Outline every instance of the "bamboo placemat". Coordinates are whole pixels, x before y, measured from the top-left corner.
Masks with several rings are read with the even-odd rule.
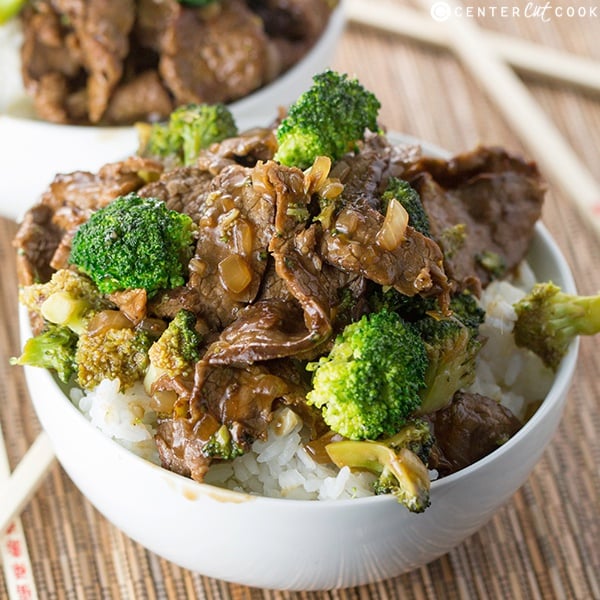
[[[57,464],[21,516],[40,598],[115,599],[292,600],[469,599],[600,599],[600,358],[598,340],[583,339],[577,372],[564,417],[553,440],[528,481],[486,526],[450,553],[427,566],[391,580],[351,589],[319,593],[278,592],[248,588],[215,580],[181,569],[150,553],[115,529],[84,499]],[[424,138],[455,152],[469,149],[478,143],[498,144],[518,153],[523,148],[476,85],[451,55],[364,27],[348,26],[331,66],[356,75],[382,100],[381,120],[391,129]],[[37,435],[39,426],[30,404],[21,370],[8,366],[8,357],[18,353],[19,345],[16,318],[16,280],[11,240],[17,225],[0,218],[0,311],[4,325],[0,330],[0,418],[13,468]],[[600,173],[600,97],[527,78],[529,88],[591,170]],[[549,189],[543,218],[572,268],[581,294],[600,291],[600,243],[560,190]],[[484,17],[478,20],[486,27],[600,60],[600,18],[503,18]],[[0,598],[7,598],[6,583],[0,574]],[[500,4],[523,9],[527,3],[506,1]]]

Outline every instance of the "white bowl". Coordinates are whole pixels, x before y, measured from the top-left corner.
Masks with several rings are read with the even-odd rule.
[[[92,426],[70,402],[47,370],[25,368],[27,381],[37,414],[52,442],[59,461],[79,489],[106,518],[133,539],[155,553],[183,567],[211,577],[256,587],[295,590],[321,590],[358,585],[399,575],[440,557],[479,529],[526,480],[555,431],[561,417],[576,364],[578,344],[574,342],[556,374],[556,378],[544,402],[531,419],[512,439],[488,456],[460,472],[431,483],[431,506],[422,514],[410,513],[390,496],[330,501],[304,501],[258,497],[200,484],[153,465],[121,447]],[[574,281],[563,256],[545,228],[538,223],[528,259],[541,281],[550,279],[569,292],[575,293]],[[31,335],[25,310],[20,311],[23,340]]]
[[[96,127],[53,124],[24,116],[22,111],[5,114],[0,114],[0,164],[11,166],[3,169],[0,185],[0,201],[10,199],[10,205],[0,207],[1,216],[18,219],[45,189],[56,173],[62,173],[83,170],[95,171],[104,164],[134,153],[137,147],[137,133],[134,127]],[[314,75],[329,67],[336,45],[345,26],[344,6],[342,0],[331,15],[328,25],[319,40],[299,62],[272,82],[246,97],[229,105],[240,130],[271,123],[277,116],[279,107],[287,107],[297,99],[301,92],[310,87]]]

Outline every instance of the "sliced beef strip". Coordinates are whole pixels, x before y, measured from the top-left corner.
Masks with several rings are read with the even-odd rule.
[[[74,207],[86,211],[94,211],[104,206],[117,197],[139,189],[146,184],[148,178],[158,178],[162,172],[163,168],[159,162],[149,159],[133,156],[121,161],[106,164],[95,173],[84,171],[77,171],[67,174],[57,174],[42,196],[41,202],[51,207],[56,211],[64,207]]]
[[[159,73],[174,96],[177,104],[196,102],[227,102],[244,96],[263,85],[268,67],[268,42],[260,22],[241,0],[224,0],[215,12],[184,6],[170,22],[162,38]]]
[[[254,366],[239,368],[228,366],[209,366],[203,363],[198,363],[195,386],[189,401],[187,414],[161,420],[157,428],[156,441],[162,464],[168,468],[201,482],[212,460],[202,452],[211,435],[224,423],[231,433],[233,440],[246,450],[254,440],[264,436],[272,415],[275,403],[289,394],[295,396],[296,385],[270,373],[264,366]]]
[[[44,282],[50,279],[54,270],[50,266],[50,262],[59,244],[64,232],[62,228],[53,223],[53,210],[48,205],[38,204],[27,211],[21,223],[12,244],[17,250],[16,256],[18,281],[19,286],[27,286],[37,282]]]
[[[199,482],[202,482],[212,462],[211,458],[205,455],[202,450],[206,443],[206,439],[200,438],[195,435],[196,423],[180,417],[160,420],[158,424],[155,439],[158,453],[162,466],[171,471]]]
[[[257,362],[295,355],[309,347],[310,341],[304,323],[302,309],[295,301],[275,299],[260,300],[242,309],[233,323],[223,330],[218,339],[208,349],[205,358],[210,364],[227,364],[240,366]]]
[[[468,466],[486,456],[502,445],[520,429],[522,425],[518,418],[508,409],[493,399],[477,394],[460,391],[456,393],[450,406],[428,416],[436,442],[430,467],[438,470],[443,477]]]
[[[211,145],[210,148],[201,151],[196,162],[197,167],[216,175],[226,167],[233,163],[241,164],[249,167],[253,166],[259,161],[267,161],[272,159],[277,149],[278,145],[275,135],[274,128],[256,128],[243,132],[239,135]]]
[[[109,124],[128,124],[138,121],[144,121],[155,122],[161,120],[166,120],[174,108],[172,100],[170,95],[155,70],[146,70],[133,78],[117,86],[109,100],[103,120]]]
[[[306,227],[306,223],[296,215],[304,209],[308,210],[311,200],[305,189],[304,174],[299,169],[285,167],[269,161],[265,167],[265,172],[276,199],[275,234],[271,239],[269,250],[275,262],[275,270],[278,276],[285,281],[289,292],[301,305],[304,315],[304,321],[307,331],[307,339],[315,346],[327,340],[332,331],[330,308],[331,292],[327,275],[323,270],[323,262],[319,253],[321,229],[320,224],[314,223]]]
[[[264,24],[264,30],[274,44],[278,61],[278,71],[285,71],[296,62],[312,47],[323,31],[331,13],[331,4],[326,0],[248,0],[248,5],[262,20]]]
[[[82,69],[81,57],[74,35],[63,26],[60,14],[55,10],[50,2],[42,1],[34,4],[27,3],[21,14],[24,36],[21,53],[22,76],[25,88],[33,98],[36,111],[40,117],[51,122],[68,123],[71,117],[67,104],[71,90],[70,81],[78,77]]]
[[[163,199],[169,208],[190,215],[194,221],[198,222],[202,213],[204,202],[213,189],[213,178],[225,169],[239,164],[250,167],[261,161],[270,159],[274,154],[277,144],[272,129],[258,128],[214,144],[209,148],[201,151],[195,164],[166,170],[158,181],[150,183],[138,192],[143,196]]]
[[[210,364],[232,364],[261,361],[290,356],[309,358],[322,351],[323,345],[333,333],[332,308],[341,303],[340,289],[350,286],[357,277],[354,273],[348,274],[323,263],[319,254],[321,230],[320,224],[314,223],[307,227],[307,222],[297,216],[307,209],[312,199],[305,189],[306,185],[303,172],[298,169],[281,166],[272,161],[255,168],[256,180],[261,180],[265,192],[273,195],[276,203],[275,228],[269,247],[274,266],[261,290],[261,299],[252,307],[241,312],[237,318],[208,349],[205,358]],[[284,314],[291,309],[294,316],[291,320]],[[353,292],[365,291],[359,284]]]
[[[425,296],[439,296],[442,308],[447,305],[449,288],[443,266],[443,256],[439,246],[433,241],[407,225],[404,239],[397,248],[390,250],[381,247],[377,241],[377,235],[383,224],[384,217],[381,213],[365,203],[361,208],[359,204],[345,206],[337,215],[332,228],[324,232],[321,251],[324,260],[342,270],[352,273],[358,273],[380,285],[389,286],[408,296],[419,294]]]
[[[480,147],[471,152],[459,155],[447,161],[425,157],[407,168],[406,176],[419,193],[429,217],[433,237],[445,248],[445,268],[457,289],[470,288],[477,292],[491,281],[493,273],[482,265],[481,256],[488,252],[500,256],[508,273],[512,272],[524,258],[532,238],[536,221],[540,218],[545,191],[537,166],[510,155],[504,149]],[[463,244],[449,246],[444,234],[457,224],[464,224],[466,233]]]
[[[158,55],[162,50],[163,40],[165,33],[184,8],[182,4],[176,0],[137,0],[137,17],[134,26],[134,36],[137,42],[141,47],[153,50]]]
[[[212,189],[213,176],[204,169],[193,166],[186,166],[167,170],[163,173],[157,181],[150,183],[139,190],[140,196],[157,198],[164,201],[168,208],[187,214],[198,224],[204,208],[204,204]]]
[[[77,39],[87,76],[86,86],[88,95],[88,116],[91,123],[99,123],[106,109],[111,95],[123,74],[123,62],[129,51],[129,35],[135,20],[135,0],[123,0],[119,2],[100,0],[53,0],[53,5],[68,22]]]
[[[402,144],[396,145],[392,144],[386,136],[367,132],[365,139],[360,145],[360,152],[355,154],[349,154],[334,164],[329,177],[340,179],[344,186],[344,203],[361,205],[367,204],[373,208],[379,209],[381,202],[381,194],[385,191],[390,177],[402,177],[408,165],[415,162],[422,155],[419,146]]]
[[[188,310],[198,315],[202,314],[205,311],[203,299],[197,289],[184,285],[168,290],[162,291],[149,300],[147,308],[149,315],[166,319],[173,319],[178,312],[183,309]]]
[[[201,315],[213,329],[221,329],[232,322],[241,308],[256,298],[267,263],[266,256],[269,243],[273,235],[274,205],[270,197],[255,189],[250,178],[250,169],[237,165],[230,165],[214,178],[211,190],[202,206],[199,216],[199,234],[196,252],[190,264],[189,287],[195,290],[200,297],[203,308]],[[241,277],[234,281],[231,275]]]

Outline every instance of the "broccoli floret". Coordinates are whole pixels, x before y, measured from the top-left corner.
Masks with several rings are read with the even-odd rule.
[[[373,439],[396,432],[420,403],[419,391],[424,385],[424,376],[427,366],[427,354],[424,343],[416,332],[396,314],[387,310],[363,316],[359,321],[347,325],[335,341],[330,353],[316,362],[309,363],[307,369],[313,371],[313,388],[307,395],[307,403],[321,409],[324,420],[331,429],[350,439]]]
[[[139,153],[144,156],[156,157],[160,159],[171,159],[174,164],[188,165],[194,162],[198,156],[201,149],[208,148],[211,144],[237,135],[238,131],[233,115],[227,106],[221,103],[215,104],[188,104],[179,107],[172,112],[167,123],[158,123],[151,125],[147,132],[147,139],[142,141]],[[209,4],[205,0],[195,4]],[[140,129],[143,137],[144,129]]]
[[[19,299],[22,304],[34,313],[42,317],[48,322],[69,327],[73,331],[78,334],[84,331],[90,319],[97,311],[113,306],[102,295],[93,282],[87,277],[70,269],[62,269],[55,272],[48,282],[29,285],[20,290]]]
[[[388,186],[382,197],[382,206],[384,213],[388,202],[394,197],[404,208],[409,216],[409,225],[419,232],[428,237],[431,237],[429,218],[425,210],[418,192],[406,181],[395,177],[391,177],[388,182]]]
[[[302,169],[308,168],[318,156],[326,156],[335,161],[354,148],[357,141],[364,139],[365,130],[378,131],[377,120],[380,103],[375,95],[365,89],[357,80],[331,70],[327,70],[313,77],[313,85],[292,104],[276,131],[279,146],[274,159],[287,166],[295,166]]]
[[[150,297],[160,289],[170,289],[184,284],[187,265],[192,254],[192,243],[194,239],[194,225],[190,216],[167,208],[163,201],[153,198],[143,198],[132,193],[118,198],[93,214],[77,231],[72,241],[70,262],[91,278],[104,295],[120,290],[144,288]]]
[[[389,311],[398,313],[405,321],[412,322],[422,318],[430,312],[435,311],[438,307],[436,298],[432,297],[425,297],[418,295],[408,296],[390,287],[386,287],[375,285],[373,291],[369,291],[368,300],[369,306],[373,312],[377,312],[385,309]]]
[[[485,311],[472,293],[468,291],[464,291],[451,297],[450,305],[451,313],[455,316],[465,325],[469,328],[474,336],[478,335],[480,325],[485,321]]]
[[[146,331],[125,327],[116,329],[112,328],[105,329],[92,333],[84,333],[79,337],[75,357],[77,365],[77,381],[82,388],[90,390],[94,388],[104,379],[119,379],[122,390],[143,379],[149,364],[148,352],[153,339]]]
[[[415,323],[415,327],[422,337],[427,349],[428,359],[428,366],[425,376],[425,386],[421,391],[422,403],[417,413],[425,414],[437,411],[449,405],[457,391],[473,383],[478,353],[482,346],[482,342],[478,335],[480,322],[482,322],[484,313],[477,307],[475,299],[467,294],[451,301],[451,307],[456,307],[456,312],[447,318],[436,315],[427,315]],[[465,323],[458,317],[464,313]]]
[[[161,374],[165,373],[171,377],[179,376],[188,377],[193,373],[194,365],[200,358],[200,345],[203,337],[195,330],[196,318],[192,312],[183,309],[178,312],[157,341],[151,347],[149,351],[149,358],[154,371]]]
[[[392,437],[378,441],[361,441],[345,440],[331,443],[326,446],[326,451],[333,462],[340,468],[344,466],[371,471],[379,477],[374,484],[374,494],[393,494],[397,500],[412,512],[423,512],[430,504],[430,478],[426,465],[430,449],[433,444],[433,438],[426,421],[416,420],[407,424],[402,430]]]
[[[37,336],[28,339],[24,345],[22,354],[17,358],[10,358],[10,365],[26,365],[53,370],[57,373],[58,378],[64,383],[68,383],[76,370],[75,352],[78,339],[78,335],[69,328],[50,324],[47,329]]]
[[[243,448],[233,440],[227,426],[223,424],[209,439],[207,443],[202,447],[202,451],[205,456],[212,458],[216,458],[226,460],[232,460],[244,453]]]
[[[513,332],[515,341],[518,346],[529,349],[540,357],[546,366],[556,371],[573,340],[580,335],[594,335],[600,332],[600,294],[592,296],[581,296],[564,292],[553,282],[537,283],[527,295],[514,305],[517,317]]]

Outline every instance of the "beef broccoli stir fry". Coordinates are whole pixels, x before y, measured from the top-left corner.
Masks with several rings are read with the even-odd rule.
[[[39,117],[57,123],[92,124],[129,124],[139,120],[157,121],[167,118],[176,106],[192,103],[228,103],[242,98],[267,84],[294,65],[311,49],[325,29],[338,0],[79,0],[67,2],[60,0],[32,0],[25,2],[20,14],[24,37],[21,53],[23,82]]]
[[[350,81],[347,76],[328,72],[315,77],[316,91],[301,96],[282,122],[222,139],[220,127],[183,159],[181,140],[192,140],[199,127],[192,117],[145,130],[138,154],[98,170],[58,175],[24,219],[15,240],[22,302],[30,311],[35,335],[15,362],[53,369],[61,380],[92,390],[104,379],[118,379],[122,390],[143,380],[159,418],[155,438],[163,467],[201,482],[212,463],[236,458],[265,434],[276,410],[284,405],[294,411],[312,431],[306,446],[322,461],[376,473],[375,493],[392,493],[412,511],[423,511],[429,503],[429,468],[445,476],[477,461],[514,435],[522,423],[495,400],[465,391],[475,376],[475,362],[485,340],[479,329],[485,315],[477,300],[489,282],[514,272],[526,255],[543,204],[544,186],[536,166],[499,148],[481,147],[448,159],[425,157],[417,146],[392,144],[376,122],[379,103],[354,80],[351,94],[338,94]],[[523,325],[538,344],[534,350],[545,358],[541,332],[550,319],[543,314]],[[325,137],[338,130],[338,145],[316,136],[315,115],[339,125],[321,128]],[[295,156],[301,167],[276,160],[285,140],[286,156]],[[594,332],[592,327],[573,327],[561,338]],[[546,295],[564,306],[575,299]],[[537,313],[524,299],[522,313]],[[200,120],[207,111],[189,109]]]

